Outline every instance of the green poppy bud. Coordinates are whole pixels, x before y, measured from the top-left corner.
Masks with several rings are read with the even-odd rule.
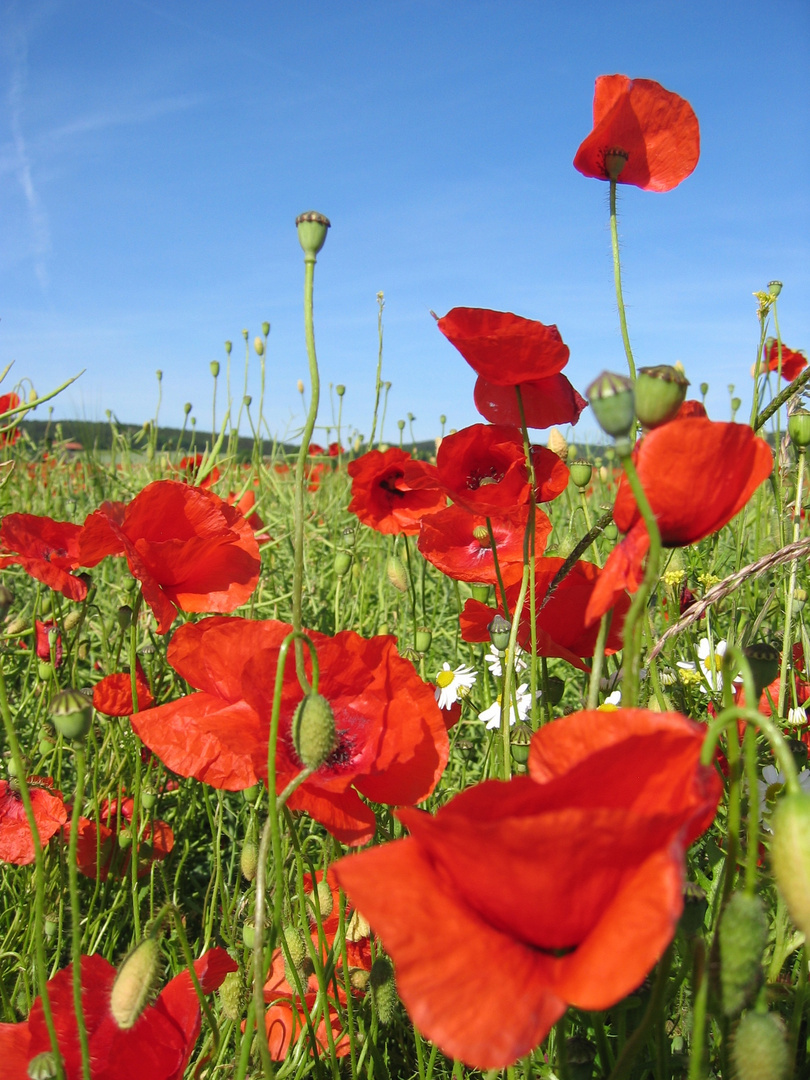
[[[571,479],[576,486],[583,490],[587,487],[591,480],[593,469],[592,463],[583,459],[579,459],[571,462],[569,466]]]
[[[226,340],[224,344],[226,353],[228,355],[230,355],[232,350],[232,341]]]
[[[604,536],[608,541],[612,542],[616,540],[618,536],[618,528],[614,522],[610,520],[604,527],[602,531]]]
[[[304,767],[316,769],[326,761],[336,744],[336,736],[334,715],[328,700],[319,694],[313,693],[306,696],[298,706],[292,720],[292,739],[297,754]]]
[[[268,321],[263,321],[261,325],[262,332],[265,338],[269,336],[271,325]]]
[[[317,255],[324,245],[328,229],[331,224],[328,218],[316,211],[308,211],[296,217],[296,224],[298,232],[298,238],[305,255],[305,261],[315,261]]]
[[[242,927],[242,935],[243,943],[247,949],[252,950],[254,946],[255,938],[255,926],[253,922],[245,922]]]
[[[771,864],[776,882],[796,926],[810,939],[810,795],[803,792],[784,796],[777,803],[771,818],[773,837],[771,844]]]
[[[242,790],[242,796],[245,802],[252,803],[256,801],[261,785],[255,784]]]
[[[625,437],[632,431],[635,419],[635,411],[633,385],[630,379],[617,374],[604,371],[587,388],[586,393],[597,420],[603,430],[614,438]]]
[[[790,1071],[789,1048],[783,1021],[772,1013],[751,1011],[740,1020],[733,1038],[731,1055],[735,1080],[787,1080]]]
[[[415,640],[415,645],[416,651],[422,654],[427,653],[430,648],[432,640],[432,631],[428,628],[424,627],[420,627],[416,629]]]
[[[190,413],[192,409],[192,405],[190,402],[186,402],[184,406],[184,412],[187,417],[189,413]]]
[[[788,433],[791,440],[797,447],[804,448],[810,444],[810,412],[803,409],[798,409],[791,413],[788,418]]]
[[[218,991],[223,1014],[230,1020],[235,1022],[241,1018],[245,996],[242,977],[239,971],[232,971],[227,973]]]
[[[335,388],[336,393],[338,397],[342,398],[345,394],[345,389],[346,391],[345,385],[341,384],[337,384]]]
[[[640,368],[635,386],[635,407],[639,422],[647,429],[653,429],[670,420],[676,415],[685,398],[687,388],[689,384],[682,372],[676,367],[669,365],[659,365]]]
[[[390,583],[399,591],[403,593],[407,592],[408,588],[408,580],[406,570],[401,560],[396,556],[393,555],[388,558],[386,565],[386,574]]]
[[[562,699],[564,693],[565,685],[564,681],[561,677],[550,675],[547,680],[548,700],[552,706],[558,705]]]
[[[74,740],[83,739],[89,731],[92,721],[93,710],[91,702],[81,691],[74,689],[66,689],[55,695],[51,702],[49,712],[52,721],[56,729],[64,738]]]
[[[129,1030],[135,1025],[149,1001],[159,976],[160,966],[160,951],[158,938],[150,935],[131,951],[119,969],[112,987],[110,999],[110,1011],[116,1024],[120,1030]]]
[[[212,375],[214,379],[218,378],[220,371],[220,362],[215,360],[211,361],[209,366]]]
[[[257,336],[254,340],[254,349],[256,353],[259,357],[264,356],[265,348],[264,342],[261,337]]]
[[[151,789],[144,789],[141,794],[141,805],[146,810],[150,810],[155,806],[157,799],[157,795],[155,791]]]
[[[296,926],[286,926],[283,931],[284,939],[287,949],[284,955],[285,973],[287,980],[291,985],[295,987],[295,971],[305,986],[311,970],[311,962],[303,934]]]
[[[394,972],[391,962],[387,957],[379,956],[372,965],[370,975],[368,980],[379,1021],[384,1026],[388,1026],[393,1020],[398,1001]]]
[[[315,891],[317,898],[318,909],[322,919],[327,919],[332,913],[334,905],[334,897],[328,882],[323,879],[317,883]],[[309,918],[311,923],[316,922],[316,917],[315,894],[308,899]]]
[[[248,838],[244,843],[240,855],[240,868],[243,875],[248,882],[252,882],[255,879],[258,865],[258,847],[254,839]]]
[[[731,896],[722,915],[719,929],[721,998],[723,1013],[730,1018],[737,1016],[753,998],[762,983],[762,959],[768,936],[768,926],[762,901],[759,897],[736,891]]]

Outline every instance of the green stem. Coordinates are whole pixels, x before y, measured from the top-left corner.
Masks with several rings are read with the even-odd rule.
[[[791,636],[794,592],[796,587],[798,560],[794,559],[791,563],[788,590],[786,600],[786,608],[778,699],[778,716],[783,718],[787,683],[788,664],[792,658],[792,640]],[[805,459],[805,447],[798,447],[799,456],[797,484],[793,518],[793,543],[797,543],[800,537],[801,513]]]
[[[674,945],[670,944],[659,963],[650,999],[641,1021],[630,1037],[625,1043],[620,1056],[610,1076],[610,1080],[622,1080],[629,1075],[635,1059],[643,1046],[650,1028],[660,1014],[668,984],[668,979],[673,957]]]
[[[610,225],[615,287],[622,338],[630,372],[630,377],[634,382],[636,378],[636,371],[627,326],[625,308],[622,290],[617,220],[616,202],[617,186],[616,181],[610,179]]]
[[[82,1004],[81,955],[81,911],[79,901],[77,852],[78,842],[79,821],[84,795],[86,771],[86,753],[84,743],[77,741],[74,745],[76,768],[76,778],[74,802],[71,820],[68,861],[69,889],[71,913],[72,975],[74,1009],[78,1031],[84,1080],[91,1080],[91,1070],[88,1038]],[[137,862],[137,839],[133,839],[133,859]]]

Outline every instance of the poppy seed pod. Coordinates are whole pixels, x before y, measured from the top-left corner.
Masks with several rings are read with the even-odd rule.
[[[488,625],[488,629],[491,642],[496,649],[501,652],[505,652],[508,647],[511,630],[511,624],[507,619],[497,614]]]
[[[426,653],[430,648],[432,641],[432,631],[426,627],[420,627],[416,629],[415,640],[415,647],[417,652],[422,653]]]
[[[639,422],[647,429],[652,429],[674,418],[685,398],[689,382],[677,367],[662,364],[656,366],[640,368],[635,386],[635,406]]]
[[[721,998],[723,1013],[730,1018],[738,1015],[753,998],[762,981],[762,958],[767,941],[768,929],[762,901],[759,897],[740,892],[732,894],[723,913],[719,929]]]
[[[623,150],[619,148],[611,148],[606,152],[604,161],[605,169],[608,178],[612,180],[617,180],[627,163],[628,159],[628,154]]]
[[[800,409],[791,413],[788,419],[788,433],[790,438],[794,445],[802,449],[810,444],[810,413],[806,410]]]
[[[32,1080],[53,1080],[58,1074],[56,1057],[52,1051],[44,1051],[34,1056],[30,1061],[27,1067],[27,1076]]]
[[[736,1080],[786,1080],[789,1074],[789,1051],[784,1024],[774,1013],[752,1011],[746,1014],[739,1023],[732,1044],[732,1059]]]
[[[220,371],[220,363],[217,361],[211,361],[209,366],[212,375],[214,379],[218,378]]]
[[[779,800],[772,814],[773,839],[771,845],[771,862],[777,885],[785,900],[791,916],[796,925],[806,936],[810,935],[810,796],[804,793],[787,795]]]
[[[327,231],[331,224],[328,218],[316,211],[309,211],[297,216],[296,221],[299,241],[305,254],[305,259],[314,261],[325,242]]]
[[[254,349],[256,353],[259,357],[264,356],[265,348],[264,342],[261,337],[257,336],[254,340]]]
[[[510,745],[511,755],[513,759],[517,764],[525,766],[528,761],[530,745],[533,735],[533,731],[529,724],[522,722],[515,725],[512,731]]]
[[[628,436],[632,430],[635,418],[635,410],[633,385],[630,379],[617,374],[604,371],[587,388],[586,393],[597,420],[604,431],[615,438]]]
[[[755,699],[758,700],[766,687],[770,685],[777,676],[779,671],[780,651],[775,647],[765,642],[760,642],[744,647],[742,651],[748,662],[755,687]]]
[[[772,297],[776,298],[780,295],[783,285],[781,281],[775,280],[768,283],[768,288],[767,290]]]
[[[571,462],[569,466],[571,479],[576,486],[581,489],[585,489],[590,482],[593,470],[593,466],[591,462],[583,459],[579,459]]]
[[[110,1000],[110,1011],[119,1029],[128,1030],[133,1027],[146,1007],[152,994],[159,975],[160,961],[159,943],[157,938],[150,935],[131,951],[120,967],[112,988]]]
[[[337,577],[342,577],[346,575],[351,568],[352,562],[352,556],[350,552],[345,550],[340,550],[335,554],[334,566],[334,570]]]
[[[306,696],[296,710],[292,723],[292,737],[294,746],[300,760],[306,768],[316,769],[324,763],[335,746],[336,738],[334,714],[328,701],[322,695],[314,693]]]
[[[267,321],[262,321],[262,332],[265,338],[270,334],[271,324]]]
[[[76,689],[65,689],[53,697],[50,707],[50,716],[56,730],[66,738],[71,740],[84,739],[91,727],[93,710],[91,704],[86,696]]]

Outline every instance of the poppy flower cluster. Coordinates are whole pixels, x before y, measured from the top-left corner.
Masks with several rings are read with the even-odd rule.
[[[182,971],[172,979],[129,1029],[119,1029],[109,1006],[117,969],[100,955],[81,956],[82,1004],[89,1045],[93,1080],[181,1080],[201,1029],[200,1005],[188,971]],[[16,1024],[0,1024],[0,1052],[5,1080],[30,1080],[29,1065],[37,1055],[50,1053],[51,1045],[40,998],[37,998],[27,1020]],[[67,1080],[80,1080],[83,1075],[81,1053],[73,999],[72,970],[71,966],[58,972],[48,983],[48,994]],[[213,948],[196,961],[194,967],[204,993],[209,994],[220,986],[228,973],[237,969],[237,965],[222,948]]]
[[[593,129],[579,147],[574,160],[574,167],[584,176],[636,186],[644,190],[663,192],[671,190],[691,174],[698,162],[700,151],[699,123],[691,105],[684,99],[652,80],[634,79],[618,74],[597,77],[593,105]]]
[[[714,422],[700,417],[673,420],[647,434],[633,451],[633,460],[641,483],[656,519],[664,547],[688,546],[720,530],[742,509],[758,486],[771,474],[774,458],[768,444],[746,425]],[[649,536],[628,483],[624,477],[620,483],[614,509],[614,520],[619,529],[627,534],[608,559],[587,608],[586,622],[591,623],[600,618],[625,589],[636,591],[643,576],[644,559],[649,548]]]
[[[529,775],[506,782],[487,781],[460,793],[433,816],[411,808],[398,813],[411,836],[337,861],[332,874],[367,919],[395,963],[398,991],[416,1026],[444,1052],[482,1070],[507,1067],[540,1043],[570,1004],[585,1010],[606,1010],[640,985],[673,936],[683,906],[685,848],[712,822],[723,788],[713,768],[699,765],[703,729],[677,713],[659,714],[637,708],[611,712],[587,711],[556,720],[535,733],[529,751]]]
[[[157,618],[159,634],[167,633],[179,609],[189,612],[230,612],[248,600],[258,581],[260,562],[258,546],[251,529],[240,512],[212,492],[177,481],[166,480],[150,483],[128,504],[106,502],[86,520],[79,537],[80,565],[92,567],[108,556],[125,555],[132,575],[141,582],[143,596]]]
[[[35,846],[18,786],[14,781],[0,780],[0,861],[20,865],[27,865],[33,862],[35,857]],[[67,811],[60,792],[53,789],[53,782],[50,778],[30,777],[28,781],[29,793],[40,842],[44,846],[60,830],[67,820]]]
[[[297,788],[286,804],[292,809],[305,811],[346,844],[365,843],[375,834],[376,816],[362,798],[393,805],[412,805],[431,794],[446,765],[449,747],[447,733],[431,687],[421,680],[410,662],[399,656],[393,636],[365,639],[349,630],[332,637],[309,631],[319,659],[319,693],[328,700],[335,717],[336,745],[325,763]],[[280,647],[292,628],[282,622],[213,617],[180,627],[169,644],[167,661],[197,692],[132,716],[132,726],[144,743],[173,771],[225,790],[241,790],[266,777],[271,708]],[[303,696],[292,661],[285,668],[276,765],[279,792],[303,769],[292,740],[292,717]]]
[[[477,373],[474,400],[478,412],[492,423],[522,425],[522,416],[515,389],[519,388],[525,421],[528,427],[545,428],[557,424],[576,423],[586,403],[561,372],[569,357],[569,351],[555,325],[548,325],[510,313],[484,309],[457,307],[438,320],[438,327]]]

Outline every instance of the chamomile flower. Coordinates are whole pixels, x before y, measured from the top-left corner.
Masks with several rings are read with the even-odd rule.
[[[613,711],[617,711],[621,704],[621,690],[615,690],[610,694],[608,695],[603,703],[597,707],[597,711],[604,711],[608,712]]]
[[[757,781],[760,818],[763,823],[763,828],[768,832],[772,831],[769,824],[769,820],[775,806],[784,789],[785,777],[774,765],[767,765],[762,770],[762,779]],[[799,784],[803,792],[810,794],[810,770],[804,769],[798,773]]]
[[[435,697],[440,709],[449,709],[474,686],[477,676],[473,669],[462,665],[452,670],[448,662],[444,662],[436,678],[436,684]]]
[[[485,656],[485,661],[493,677],[498,678],[502,677],[503,671],[501,660],[501,655],[494,645],[491,645],[489,651]],[[515,662],[515,672],[519,674],[527,668],[526,654],[520,646],[516,645]]]
[[[515,693],[517,704],[517,716],[514,702],[510,707],[510,725],[514,725],[517,720],[524,721],[530,712],[531,706],[531,694],[527,682],[518,686]],[[501,695],[499,695],[497,701],[479,714],[479,719],[485,723],[487,729],[494,729],[499,727],[501,722]]]
[[[700,641],[697,652],[700,669],[706,682],[701,682],[701,691],[707,693],[706,684],[715,692],[721,692],[723,685],[723,678],[721,672],[722,663],[728,643],[724,640],[715,643],[713,651],[708,638],[703,637]],[[676,666],[684,672],[696,672],[696,663],[679,661]]]
[[[807,725],[807,713],[804,707],[799,706],[799,707],[789,709],[787,717],[787,722],[788,726],[797,727]]]

